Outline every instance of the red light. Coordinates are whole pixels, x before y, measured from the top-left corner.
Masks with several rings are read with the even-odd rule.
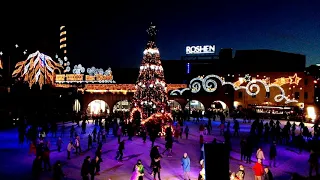
[[[312,82],[317,83],[317,80],[315,80]]]

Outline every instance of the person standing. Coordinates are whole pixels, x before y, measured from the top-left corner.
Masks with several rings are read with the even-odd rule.
[[[262,175],[264,174],[263,167],[261,163],[262,162],[261,159],[258,159],[258,160],[253,167],[254,174],[255,178],[254,180],[262,180]]]
[[[54,164],[53,169],[53,180],[63,180],[63,178],[65,177],[65,173],[64,175],[61,165],[61,162],[59,160]]]
[[[81,150],[80,138],[78,135],[75,140],[75,141],[74,145],[75,143],[76,154],[79,154],[80,156]]]
[[[82,180],[89,180],[89,174],[91,169],[90,168],[90,156],[87,156],[84,160],[84,161],[81,168],[81,172]]]
[[[93,143],[92,135],[90,133],[88,136],[88,149],[89,151],[92,147]]]
[[[242,165],[240,165],[239,168],[238,172],[236,173],[236,177],[240,180],[244,180],[245,174],[244,166]]]
[[[186,137],[186,139],[188,139],[189,129],[188,125],[187,124],[184,130]]]
[[[276,158],[277,154],[276,143],[274,140],[273,143],[270,147],[270,153],[269,151],[270,159],[269,166],[271,167],[273,161],[273,166],[276,167]]]
[[[139,159],[133,169],[133,173],[131,179],[134,180],[143,180],[144,172],[144,166],[142,165],[142,161]]]
[[[160,156],[159,150],[159,146],[154,146],[151,148],[150,155],[151,161],[150,165],[151,169],[154,163],[154,159],[158,156]]]
[[[190,159],[187,154],[188,153],[184,153],[183,157],[181,161],[181,163],[183,170],[184,175],[183,175],[185,180],[191,180],[190,176],[189,172],[190,174]]]
[[[41,156],[37,156],[34,160],[33,162],[32,169],[32,174],[35,180],[39,180],[40,179],[40,175],[42,171],[42,163]]]
[[[155,160],[154,158],[153,168],[152,166],[152,171],[154,178],[154,180],[156,180],[156,176],[158,173],[158,179],[161,180],[160,172],[161,170],[161,164],[160,162],[161,156],[156,156]]]
[[[60,136],[57,141],[57,144],[58,152],[61,152],[61,147],[63,143],[63,142]]]
[[[68,142],[67,151],[67,159],[70,160],[71,158],[70,157],[72,149],[76,149],[75,148],[73,145],[71,139],[69,143]]]
[[[241,156],[241,161],[245,160],[246,159],[245,154],[246,156],[246,151],[245,153],[246,149],[246,141],[243,137],[240,142],[240,150],[241,154],[240,152]]]
[[[91,180],[94,180],[94,177],[97,175],[101,175],[99,174],[100,168],[100,160],[98,156],[96,156],[94,160],[91,161],[90,166],[90,170]]]
[[[122,140],[119,144],[119,145],[116,158],[118,160],[121,162],[123,157],[123,150],[125,149],[124,144],[124,140]]]
[[[261,160],[261,164],[263,164],[263,160],[265,160],[264,152],[262,151],[261,147],[259,147],[256,154],[256,158]]]
[[[44,169],[50,171],[51,171],[50,156],[50,151],[48,147],[45,147],[43,154]],[[47,168],[48,166],[48,170]]]
[[[268,167],[266,167],[265,169],[264,167],[264,172],[265,172],[264,176],[264,180],[273,180],[274,178],[273,179],[273,174],[272,173]]]
[[[315,170],[316,172],[316,176],[318,176],[318,165],[319,167],[318,157],[316,153],[312,150],[311,150],[308,162],[309,162],[309,177],[313,176],[312,175],[312,171]]]
[[[121,136],[122,132],[122,128],[123,127],[119,126],[117,132],[117,136],[118,142],[120,145]]]

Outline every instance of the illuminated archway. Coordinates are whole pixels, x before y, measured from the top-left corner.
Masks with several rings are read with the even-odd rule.
[[[131,106],[129,101],[127,100],[122,100],[124,101],[120,101],[115,104],[113,108],[113,112],[120,112],[118,111],[122,112],[126,112],[130,111]]]
[[[142,121],[144,119],[143,114],[143,112],[140,108],[136,107],[132,109],[130,113],[130,120],[133,120],[134,118],[135,113],[138,112],[140,115],[140,120]]]
[[[80,103],[78,99],[75,99],[73,107],[73,111],[76,112],[80,112],[81,108],[81,107]]]
[[[170,100],[169,99],[168,104],[170,108],[170,110],[181,110],[181,106],[180,103],[174,100]]]
[[[110,112],[109,106],[108,105],[105,101],[101,100],[93,100],[93,101],[89,103],[87,110],[87,113],[93,115],[97,115],[106,113],[109,114]]]
[[[215,101],[211,104],[211,108],[215,109],[219,109],[228,110],[229,109],[227,105],[223,101],[217,100]]]
[[[198,110],[205,111],[205,107],[204,106],[200,101],[196,100],[192,100],[190,101],[189,101],[185,107],[186,110],[189,110],[191,107],[191,110]]]

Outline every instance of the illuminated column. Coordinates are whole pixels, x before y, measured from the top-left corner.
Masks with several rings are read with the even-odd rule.
[[[66,27],[64,26],[60,26],[60,52],[61,52],[60,56],[63,57],[63,61],[64,71],[66,73],[70,71],[70,62],[68,61],[67,54],[67,41],[66,41],[67,39],[66,34],[67,36]]]

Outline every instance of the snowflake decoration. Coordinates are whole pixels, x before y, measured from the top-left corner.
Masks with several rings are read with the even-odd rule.
[[[85,68],[80,64],[76,65],[75,65],[73,70],[73,74],[81,74],[85,72]]]
[[[90,67],[92,68],[87,68],[87,73],[92,76],[96,75],[97,73],[97,69],[94,67]]]
[[[112,71],[110,67],[104,72],[104,76],[105,75],[109,76],[112,75]]]
[[[59,58],[58,57],[58,61],[60,65],[63,65],[63,60]]]

